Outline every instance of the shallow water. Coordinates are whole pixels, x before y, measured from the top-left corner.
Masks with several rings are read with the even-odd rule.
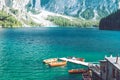
[[[68,74],[68,70],[70,69],[79,68],[85,68],[84,66],[78,65],[72,63],[68,63],[67,66],[63,67],[53,67],[55,68],[49,67],[49,66],[42,63],[42,60],[49,58],[58,57],[66,57],[71,56],[82,57],[86,59],[86,61],[91,62],[96,62],[102,59],[104,59],[104,56],[107,55],[113,54],[114,56],[120,52],[120,32],[118,31],[103,31],[96,29],[91,29],[71,28],[21,28],[19,29],[0,29],[0,80],[81,80],[81,76],[80,74],[76,75],[72,75]]]

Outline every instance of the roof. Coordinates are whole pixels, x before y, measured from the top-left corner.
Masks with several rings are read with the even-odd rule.
[[[116,61],[117,57],[105,57],[105,59],[111,63],[117,68],[120,70],[120,57],[118,57],[118,62],[116,64]]]

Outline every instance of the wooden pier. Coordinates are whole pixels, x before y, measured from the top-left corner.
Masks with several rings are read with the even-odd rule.
[[[67,61],[72,63],[79,64],[86,66],[89,66],[89,63],[87,62],[79,61],[75,59],[71,59],[67,58],[63,57],[65,58],[58,58],[61,60]]]

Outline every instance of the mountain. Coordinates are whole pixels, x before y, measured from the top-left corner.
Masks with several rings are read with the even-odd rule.
[[[75,19],[73,18],[79,19],[84,21],[89,20],[95,21],[98,20],[98,21],[102,18],[116,11],[120,8],[120,0],[0,0],[0,10],[2,10],[12,15],[25,26],[35,25],[36,26],[56,26],[56,24],[48,19],[47,20],[48,16],[52,16],[51,18],[55,16],[58,16],[58,14],[63,18],[67,18],[65,17],[67,16],[71,16],[70,18],[66,17],[70,20],[68,23],[71,23],[71,18],[73,20]]]
[[[45,7],[45,9],[53,12],[67,15],[72,16],[73,16],[85,19],[100,19],[100,18],[108,15],[120,8],[120,0],[47,0],[47,3],[41,6],[44,7]],[[41,0],[44,1],[46,0]]]
[[[101,30],[120,30],[120,17],[119,19],[120,15],[120,10],[117,11],[106,17],[101,19],[99,27]]]
[[[32,1],[31,6],[32,4],[35,9],[37,7],[35,6],[40,6],[42,8],[51,12],[53,12],[66,15],[71,16],[77,17],[85,19],[101,19],[99,18],[104,17],[112,13],[113,12],[117,11],[120,7],[120,0],[41,0],[41,1],[39,0],[30,0]],[[36,4],[34,3],[38,3],[38,1],[42,2],[40,4]]]

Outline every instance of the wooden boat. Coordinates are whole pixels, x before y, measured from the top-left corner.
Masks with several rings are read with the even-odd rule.
[[[57,58],[49,58],[51,59],[46,59],[42,61],[47,64],[53,62],[55,62],[59,59]]]
[[[86,60],[84,58],[80,58],[74,57],[68,57],[68,59],[71,59],[80,61],[84,62]]]
[[[60,66],[64,66],[68,63],[65,61],[61,61],[63,62],[53,62],[49,63],[49,66],[54,67]]]
[[[76,60],[84,62],[86,60],[83,58],[76,58]]]
[[[67,71],[71,74],[78,74],[87,72],[87,70],[81,69],[74,69]]]

